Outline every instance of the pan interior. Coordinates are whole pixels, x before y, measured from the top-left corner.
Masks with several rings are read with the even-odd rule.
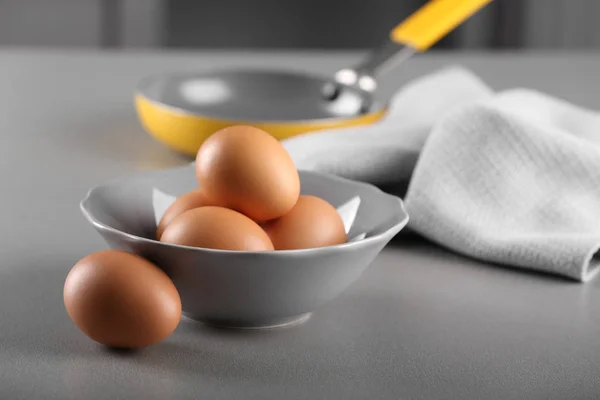
[[[155,76],[144,79],[138,89],[138,93],[152,101],[190,113],[219,119],[251,121],[301,121],[319,119],[330,119],[345,118],[358,115],[356,111],[362,101],[361,94],[350,88],[344,89],[339,97],[333,101],[323,98],[323,88],[328,82],[325,78],[293,72],[258,70],[251,71],[226,70],[226,71]],[[375,103],[370,111],[377,111],[382,108]]]

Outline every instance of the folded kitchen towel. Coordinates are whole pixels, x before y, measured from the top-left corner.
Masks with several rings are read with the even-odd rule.
[[[409,183],[404,200],[410,217],[409,228],[430,240],[455,251],[486,261],[556,274],[584,282],[593,278],[600,269],[600,255],[595,257],[600,245],[600,114],[532,90],[516,89],[495,93],[471,72],[459,67],[450,67],[412,82],[400,90],[391,100],[388,115],[375,125],[315,132],[288,139],[283,142],[299,169],[316,170],[381,185]]]

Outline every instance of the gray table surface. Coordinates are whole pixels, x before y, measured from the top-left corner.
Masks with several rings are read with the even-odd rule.
[[[600,280],[585,285],[489,265],[461,257],[417,239],[397,238],[350,289],[314,314],[307,323],[293,328],[261,332],[219,331],[184,322],[168,340],[141,352],[128,354],[108,351],[88,340],[69,320],[62,304],[62,285],[69,268],[82,256],[107,247],[81,215],[77,204],[90,187],[128,172],[180,165],[189,161],[155,142],[140,129],[132,105],[132,89],[139,78],[150,73],[234,65],[292,67],[328,73],[357,59],[358,54],[332,54],[114,53],[0,50],[0,164],[2,236],[0,243],[0,399],[322,399],[586,399],[599,398],[600,338]],[[570,53],[566,54],[497,55],[432,53],[417,57],[383,80],[384,96],[405,81],[448,64],[462,64],[471,68],[496,89],[525,85],[600,110],[600,55]]]

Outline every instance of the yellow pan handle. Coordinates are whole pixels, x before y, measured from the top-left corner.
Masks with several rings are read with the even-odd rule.
[[[408,45],[420,52],[425,51],[457,26],[467,19],[473,14],[493,0],[431,0],[425,5],[393,29],[391,33],[391,40],[399,44]]]

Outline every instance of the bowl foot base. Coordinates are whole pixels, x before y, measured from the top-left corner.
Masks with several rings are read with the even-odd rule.
[[[295,316],[266,321],[256,324],[237,323],[233,321],[223,321],[210,319],[198,318],[185,312],[182,313],[183,319],[194,322],[199,323],[218,328],[235,329],[271,329],[291,326],[303,323],[310,319],[312,313],[306,313]]]

